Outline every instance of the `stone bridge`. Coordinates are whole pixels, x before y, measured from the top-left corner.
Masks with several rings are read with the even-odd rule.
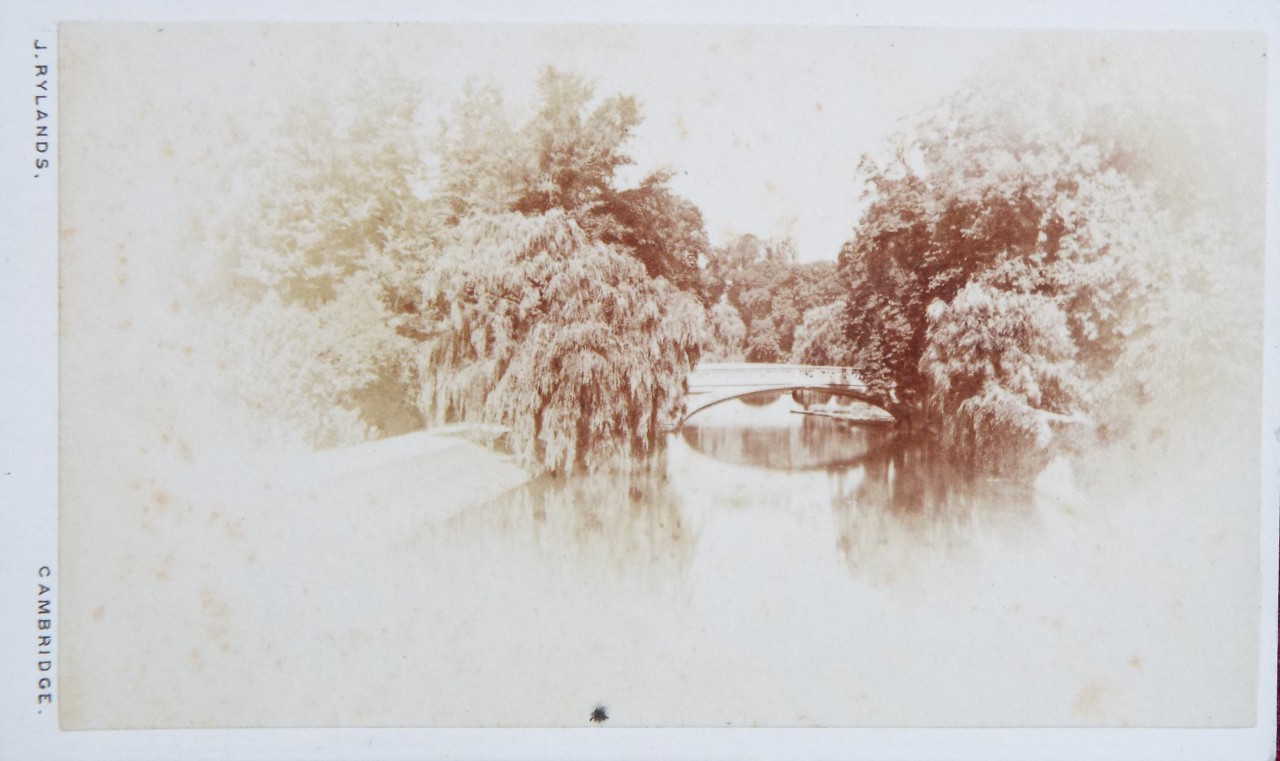
[[[768,392],[823,391],[879,406],[878,400],[871,396],[865,384],[847,367],[756,363],[700,363],[690,372],[684,412],[676,426],[681,425],[692,416],[714,405],[753,394]]]

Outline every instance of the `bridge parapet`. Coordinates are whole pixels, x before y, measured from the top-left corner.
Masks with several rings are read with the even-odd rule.
[[[690,392],[717,387],[741,387],[754,386],[777,387],[835,385],[854,388],[865,389],[866,385],[851,368],[834,366],[790,365],[758,363],[700,363],[689,373],[688,382]]]
[[[829,392],[875,405],[877,401],[868,391],[868,387],[850,368],[832,366],[784,365],[757,363],[702,363],[695,367],[688,377],[688,391],[684,413],[676,427],[698,412],[731,399],[769,391],[792,392],[809,390]]]

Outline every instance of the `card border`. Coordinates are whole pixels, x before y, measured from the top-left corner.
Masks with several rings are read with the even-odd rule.
[[[556,2],[438,2],[427,6],[392,0],[359,5],[337,2],[234,2],[215,9],[176,2],[139,1],[108,4],[62,1],[7,9],[1,47],[0,92],[4,92],[2,209],[7,251],[0,260],[0,353],[9,369],[0,379],[5,408],[0,420],[0,498],[4,527],[0,534],[0,581],[8,601],[0,611],[0,729],[2,758],[147,759],[200,757],[281,759],[542,758],[795,758],[1114,759],[1269,758],[1274,754],[1276,694],[1269,670],[1276,665],[1277,555],[1280,443],[1280,387],[1276,373],[1280,352],[1280,267],[1277,260],[1280,225],[1275,214],[1280,131],[1277,127],[1280,79],[1275,55],[1268,56],[1267,227],[1264,412],[1259,431],[1262,453],[1260,670],[1257,726],[1246,729],[593,729],[199,730],[60,732],[52,709],[35,714],[33,681],[34,663],[35,599],[40,567],[49,566],[56,596],[57,472],[57,226],[56,183],[31,177],[31,39],[52,37],[60,20],[281,21],[386,21],[818,24],[962,28],[1222,30],[1262,32],[1272,44],[1280,27],[1280,4],[1249,0],[1211,8],[1185,0],[1157,4],[972,2],[803,2],[658,2],[647,4]]]

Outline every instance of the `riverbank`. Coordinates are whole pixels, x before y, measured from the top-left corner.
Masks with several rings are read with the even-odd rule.
[[[527,482],[533,476],[510,457],[481,444],[490,438],[487,430],[477,426],[456,425],[410,433],[353,446],[322,451],[302,456],[289,464],[286,484],[306,501],[318,500],[338,508],[359,503],[400,527],[445,520],[469,508],[481,505]]]

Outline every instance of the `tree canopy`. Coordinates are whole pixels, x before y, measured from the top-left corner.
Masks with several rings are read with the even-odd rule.
[[[557,473],[639,463],[658,445],[659,423],[674,414],[683,399],[684,379],[707,339],[701,305],[661,279],[649,278],[638,261],[612,245],[591,238],[565,211],[556,209],[535,216],[512,213],[466,219],[422,283],[429,336],[419,353],[423,408],[436,420],[482,420],[510,426],[518,455]]]
[[[523,119],[514,118],[496,87],[470,85],[430,140],[421,140],[415,99],[374,96],[357,99],[356,108],[299,110],[260,185],[257,206],[232,242],[235,293],[233,350],[240,391],[250,404],[320,446],[414,429],[426,421],[491,421],[510,427],[510,445],[527,463],[558,472],[640,462],[657,445],[657,421],[681,400],[685,375],[710,337],[698,298],[698,261],[708,247],[700,212],[669,188],[670,171],[658,168],[631,188],[617,183],[617,168],[633,163],[626,146],[642,117],[633,96],[595,97],[592,86],[577,76],[547,68],[537,79],[537,100]]]
[[[695,289],[698,258],[707,245],[700,212],[668,189],[669,172],[655,171],[634,188],[617,187],[615,170],[632,162],[624,147],[640,118],[639,104],[630,96],[612,96],[594,104],[592,87],[576,76],[546,68],[538,80],[539,103],[533,116],[517,127],[506,120],[498,94],[488,89],[473,90],[457,105],[458,117],[442,126],[440,175],[451,225],[421,284],[424,335],[417,371],[423,379],[420,407],[434,421],[483,420],[511,427],[513,447],[523,459],[559,473],[641,463],[658,444],[658,426],[682,400],[684,379],[710,337],[699,301],[679,289]]]
[[[642,118],[640,103],[632,96],[615,95],[596,102],[593,86],[575,75],[546,67],[538,78],[538,106],[524,123],[515,123],[509,116],[500,93],[490,87],[471,87],[455,105],[453,117],[442,122],[437,142],[439,157],[439,193],[454,224],[470,213],[517,212],[534,216],[557,208],[571,214],[583,230],[596,239],[618,246],[643,263],[650,277],[663,277],[684,291],[698,286],[698,262],[709,247],[700,211],[694,204],[670,191],[671,170],[662,167],[646,175],[636,187],[619,187],[616,170],[634,163],[625,147]]]
[[[1208,196],[1173,204],[1171,180],[1186,173],[1165,174],[1154,157],[1148,128],[1135,126],[1134,115],[1090,104],[1083,93],[1007,87],[998,79],[956,93],[897,136],[880,156],[865,157],[861,168],[869,201],[852,239],[840,250],[839,273],[845,286],[843,326],[855,367],[899,417],[937,429],[951,448],[988,470],[1018,470],[1031,453],[1047,453],[1056,432],[1083,426],[1103,435],[1123,431],[1158,383],[1154,375],[1175,373],[1179,363],[1159,347],[1200,343],[1199,357],[1211,356],[1211,331],[1241,324],[1242,315],[1231,294],[1249,291],[1225,260],[1215,267],[1196,254],[1200,250],[1249,246],[1213,220],[1237,214]],[[1206,320],[1197,324],[1179,311],[1193,312]]]
[[[320,101],[299,104],[284,125],[276,151],[254,167],[255,205],[227,224],[224,243],[229,251],[231,304],[220,319],[234,328],[224,335],[224,367],[258,419],[281,432],[323,446],[347,443],[375,433],[402,433],[422,426],[413,401],[417,385],[412,354],[420,282],[441,225],[416,190],[423,164],[415,129],[412,99],[365,93],[338,104]]]
[[[471,84],[428,138],[411,93],[370,95],[352,106],[298,108],[275,157],[258,171],[258,203],[228,237],[235,302],[228,314],[228,370],[249,404],[324,446],[410,430],[428,421],[485,421],[509,427],[512,447],[525,461],[559,473],[644,461],[658,444],[658,423],[680,401],[685,377],[697,359],[851,365],[898,420],[931,432],[986,471],[1023,473],[1023,453],[1043,457],[1081,431],[1103,442],[1125,436],[1161,440],[1171,411],[1225,383],[1238,387],[1256,374],[1262,208],[1249,194],[1258,172],[1189,155],[1185,147],[1237,156],[1209,117],[1142,86],[1093,89],[1054,78],[1054,67],[1024,66],[1015,76],[989,72],[908,123],[858,167],[867,192],[861,216],[835,262],[800,263],[792,241],[745,234],[711,247],[698,207],[672,190],[670,167],[622,181],[643,106],[630,95],[601,96],[581,77],[547,68],[538,76],[535,101],[522,111],[491,86]]]
[[[723,310],[722,304],[734,309],[743,325],[748,327],[746,356],[749,361],[770,363],[784,361],[791,355],[796,332],[807,310],[834,302],[842,292],[832,262],[798,263],[795,247],[790,239],[762,239],[752,234],[745,234],[711,250],[701,273],[701,290],[705,299],[716,304],[711,311]]]

